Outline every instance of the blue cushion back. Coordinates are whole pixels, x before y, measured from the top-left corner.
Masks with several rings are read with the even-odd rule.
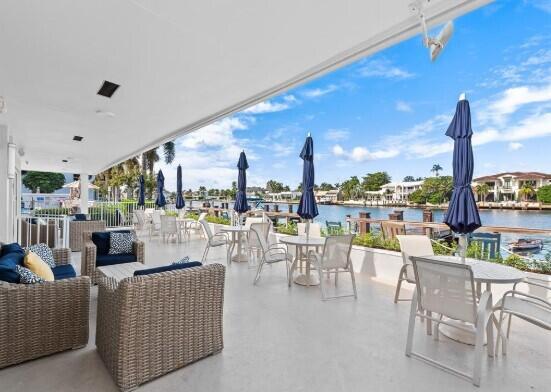
[[[146,275],[164,272],[195,267],[202,266],[202,262],[188,262],[190,263],[176,264],[140,270],[136,270],[134,273],[134,276]]]

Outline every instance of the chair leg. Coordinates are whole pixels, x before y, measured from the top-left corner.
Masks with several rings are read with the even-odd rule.
[[[326,295],[325,297],[323,278],[323,273],[320,265],[318,268],[317,268],[320,281],[320,289],[321,293],[322,301],[325,301],[326,299]]]
[[[261,260],[259,263],[257,271],[255,278],[253,282],[253,285],[256,285],[257,281],[259,280],[262,268],[264,264],[264,260]]]
[[[335,269],[335,288],[338,284],[338,278],[339,270],[337,269]]]
[[[428,336],[432,335],[432,322],[431,320],[427,318],[426,323],[426,330]],[[426,315],[429,317],[432,317],[432,312],[428,311],[426,311]]]
[[[295,270],[297,266],[298,259],[296,257],[291,266],[289,280],[288,284],[290,288],[292,284],[293,275]]]
[[[411,305],[410,312],[407,340],[406,347],[406,353],[405,351],[406,356],[410,357],[412,352],[413,338],[415,326],[415,322],[417,310],[417,299],[416,292],[414,292]]]
[[[485,331],[484,318],[480,318],[476,324],[475,350],[474,366],[473,373],[473,379],[472,381],[475,386],[480,386],[482,359],[484,340]]]
[[[395,305],[398,301],[401,288],[402,282],[404,279],[405,270],[405,266],[402,266],[401,270],[400,271],[395,294],[394,301]]]
[[[357,289],[355,280],[355,276],[353,268],[352,263],[350,263],[349,272],[350,270],[352,285],[353,286],[354,298],[356,299],[358,298],[357,293]]]
[[[509,339],[511,326],[512,320],[512,314],[509,314],[507,330],[506,337],[507,335],[507,339]]]
[[[204,263],[208,254],[209,249],[209,247],[210,249],[209,244],[207,244],[203,253],[202,259],[202,263]]]
[[[495,349],[494,346],[494,334],[492,314],[489,318],[486,325],[487,343],[487,348],[488,356],[493,358]]]

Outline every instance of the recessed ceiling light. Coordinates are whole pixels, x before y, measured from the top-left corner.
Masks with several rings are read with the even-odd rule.
[[[96,94],[109,98],[113,97],[112,96],[115,92],[115,91],[121,86],[117,84],[109,81],[104,81],[102,85]]]
[[[73,141],[77,141],[80,142],[84,139],[83,138],[82,136],[74,136],[73,139]]]
[[[67,163],[69,161],[67,159],[63,159],[62,161],[63,163]]]

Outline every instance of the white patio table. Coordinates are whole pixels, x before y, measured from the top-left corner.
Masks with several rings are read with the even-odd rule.
[[[307,256],[309,247],[315,248],[316,250],[320,247],[325,245],[325,238],[319,237],[293,236],[280,238],[280,242],[288,245],[295,246],[296,250],[293,265],[294,267],[304,258],[303,254]],[[306,274],[300,274],[293,280],[296,284],[308,286],[317,285],[320,283],[318,277],[310,273],[310,263],[306,261]],[[306,252],[302,251],[306,248]]]
[[[220,232],[231,233],[231,243],[229,251],[229,256],[232,261],[241,262],[246,262],[248,258],[246,253],[243,250],[242,243],[243,237],[241,236],[248,234],[250,230],[249,228],[242,226],[228,226],[220,228]],[[232,256],[233,252],[236,247],[237,242],[237,251],[236,255]]]
[[[486,285],[486,290],[491,292],[491,284],[513,284],[521,281],[527,276],[523,272],[511,267],[499,264],[471,258],[466,258],[464,263],[470,266],[473,273],[473,278],[476,284],[477,294],[479,298],[482,292],[481,287],[483,283]],[[474,345],[474,335],[466,331],[441,324],[439,328],[440,332],[451,339],[467,344]],[[428,256],[425,258],[455,263],[462,263],[460,256]],[[493,322],[497,327],[497,319],[492,315]]]
[[[189,230],[191,222],[197,222],[196,220],[189,218],[182,218],[178,217],[177,219],[177,223],[179,227],[179,231],[184,233],[183,234],[185,238],[186,236],[190,239],[190,230]]]

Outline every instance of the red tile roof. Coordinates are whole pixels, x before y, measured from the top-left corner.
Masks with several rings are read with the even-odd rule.
[[[486,181],[496,180],[500,177],[506,176],[510,176],[515,177],[519,179],[551,179],[551,174],[544,173],[538,172],[504,172],[493,175],[479,177],[474,179],[475,182]]]

